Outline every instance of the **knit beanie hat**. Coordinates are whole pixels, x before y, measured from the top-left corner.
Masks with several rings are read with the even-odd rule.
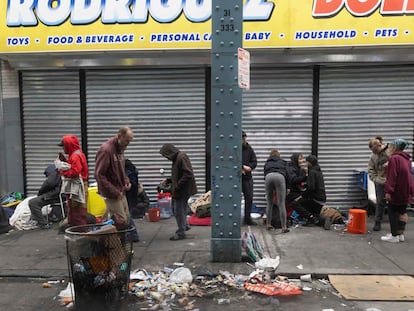
[[[396,147],[397,149],[402,151],[403,150],[408,147],[409,143],[403,139],[399,138],[397,139],[396,139],[390,143],[392,145]]]

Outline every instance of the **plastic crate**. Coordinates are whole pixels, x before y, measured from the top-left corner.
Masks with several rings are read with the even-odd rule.
[[[355,170],[357,177],[357,181],[358,187],[364,190],[365,191],[367,191],[368,187],[368,173],[367,171],[359,170]]]

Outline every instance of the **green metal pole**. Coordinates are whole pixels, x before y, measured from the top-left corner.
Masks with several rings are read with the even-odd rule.
[[[242,161],[241,154],[242,90],[238,85],[238,48],[242,46],[243,0],[212,0],[212,18],[211,83],[212,87],[211,94],[211,157],[212,223],[211,260],[215,262],[241,262],[241,165]]]

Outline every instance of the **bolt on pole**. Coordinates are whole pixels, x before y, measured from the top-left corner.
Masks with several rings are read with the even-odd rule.
[[[243,0],[212,0],[212,38],[211,61],[211,177],[212,203],[211,209],[212,219],[211,258],[212,262],[241,262],[241,191],[242,141],[241,137],[242,107],[242,90],[238,85],[238,48],[242,46]]]

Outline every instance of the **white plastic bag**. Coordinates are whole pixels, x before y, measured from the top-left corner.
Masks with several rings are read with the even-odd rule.
[[[58,158],[54,161],[55,166],[58,170],[62,170],[65,171],[70,169],[71,167],[71,165],[69,163],[62,161]]]
[[[278,256],[275,258],[271,258],[267,257],[263,258],[256,262],[255,263],[256,268],[267,271],[271,271],[276,270],[280,263],[280,257]]]
[[[170,276],[170,280],[171,282],[179,284],[180,283],[191,283],[193,279],[191,272],[188,268],[183,267],[179,267],[172,272]]]

